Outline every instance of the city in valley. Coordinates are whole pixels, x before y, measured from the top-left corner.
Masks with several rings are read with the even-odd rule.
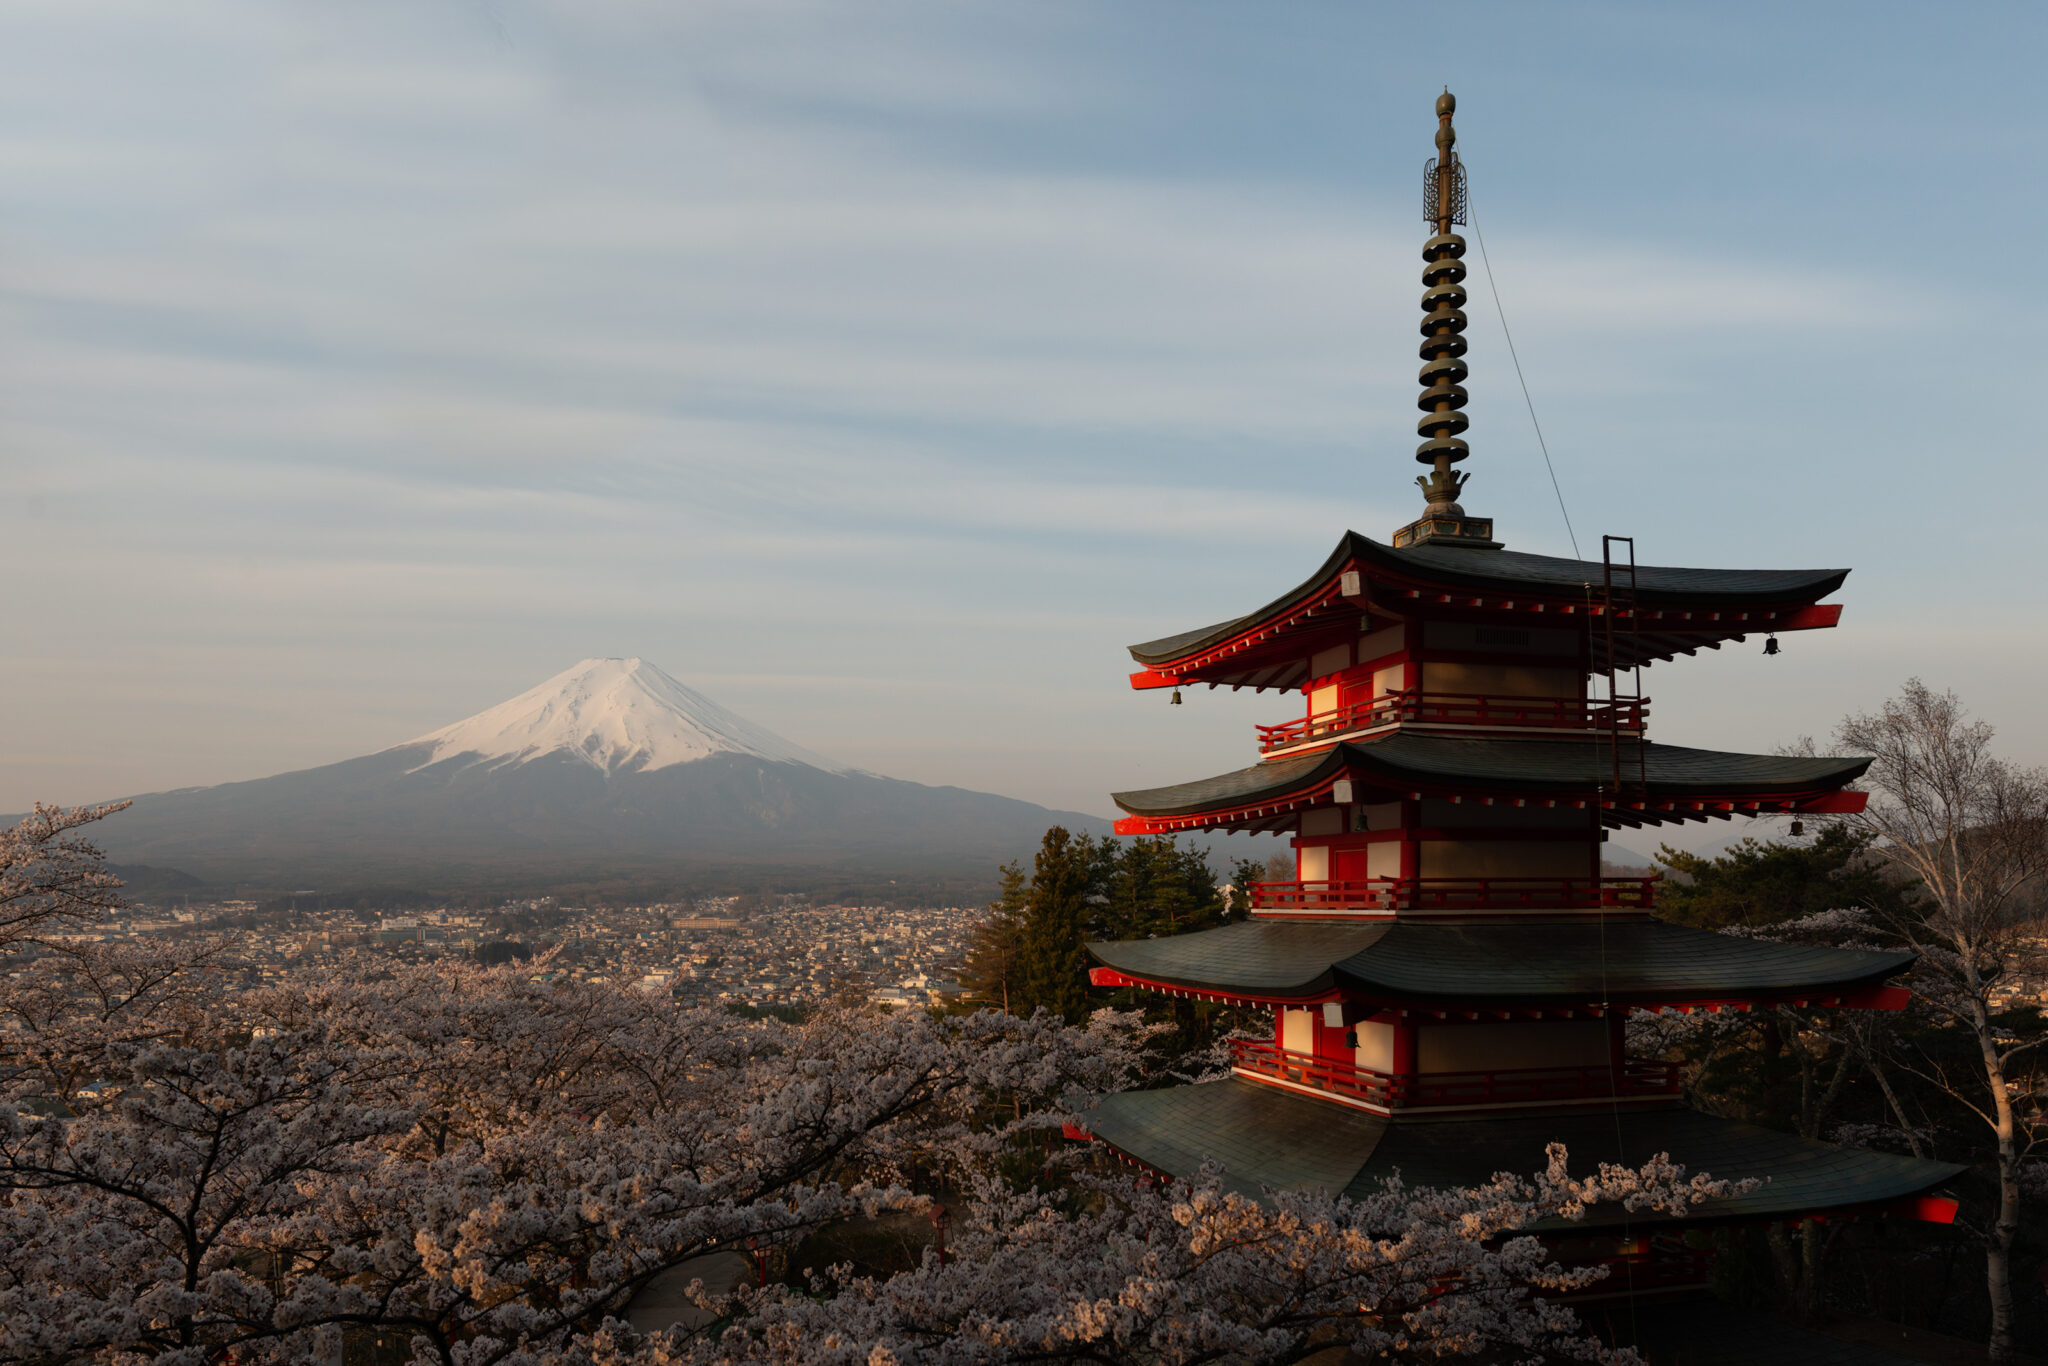
[[[613,908],[562,904],[552,897],[512,901],[488,911],[433,909],[403,914],[298,908],[318,902],[309,892],[278,907],[248,900],[134,902],[101,926],[56,941],[210,945],[209,971],[246,987],[261,987],[303,972],[355,972],[454,957],[496,963],[538,961],[534,979],[619,984],[686,1004],[800,1011],[830,1001],[857,1000],[886,1006],[941,1004],[958,998],[966,938],[984,912],[966,907],[899,907],[817,904],[793,895],[746,895]],[[23,954],[17,974],[57,967],[65,960]]]

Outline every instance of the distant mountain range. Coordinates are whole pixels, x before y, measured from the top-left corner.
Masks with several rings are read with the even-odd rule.
[[[114,863],[187,873],[211,883],[273,888],[504,887],[702,878],[770,869],[888,878],[989,880],[998,863],[1029,855],[1050,824],[1105,835],[1109,821],[985,793],[928,786],[867,773],[811,753],[737,716],[640,659],[589,659],[499,706],[376,754],[258,780],[144,795],[94,833]]]

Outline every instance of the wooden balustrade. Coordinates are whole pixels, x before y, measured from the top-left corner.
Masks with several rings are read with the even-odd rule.
[[[1573,1266],[1597,1265],[1609,1267],[1609,1276],[1580,1291],[1566,1293],[1561,1299],[1602,1299],[1623,1293],[1638,1294],[1648,1290],[1664,1290],[1705,1286],[1709,1279],[1711,1255],[1707,1250],[1688,1247],[1681,1236],[1664,1233],[1637,1239],[1634,1249],[1590,1259],[1560,1259]]]
[[[1396,691],[1276,726],[1257,726],[1262,754],[1347,733],[1398,723],[1584,730],[1613,730],[1639,734],[1648,713],[1648,699],[1608,700]]]
[[[1647,909],[1653,907],[1656,876],[1641,878],[1390,878],[1254,883],[1250,889],[1253,909],[1295,911],[1495,910],[1602,908]]]
[[[1676,1095],[1680,1089],[1679,1064],[1660,1061],[1630,1059],[1617,1068],[1606,1065],[1500,1069],[1399,1075],[1373,1071],[1345,1061],[1280,1048],[1275,1044],[1251,1040],[1233,1040],[1233,1066],[1241,1070],[1360,1100],[1380,1108],[1463,1106],[1598,1098]]]

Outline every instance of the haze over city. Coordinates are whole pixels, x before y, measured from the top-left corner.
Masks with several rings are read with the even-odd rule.
[[[2023,759],[2048,752],[2031,682],[2044,662],[2035,539],[2005,512],[2041,500],[2040,417],[2014,397],[2043,363],[2039,221],[2038,9],[1812,6],[1377,7],[512,4],[277,6],[210,0],[186,5],[28,4],[0,16],[0,452],[9,486],[0,552],[16,585],[0,670],[0,810],[254,777],[374,752],[486,708],[588,656],[641,655],[790,742],[867,770],[1109,815],[1108,792],[1235,767],[1275,700],[1195,690],[1182,708],[1124,687],[1124,646],[1257,605],[1245,594],[1306,575],[1347,526],[1381,538],[1411,515],[1416,184],[1428,97],[1453,82],[1477,220],[1582,549],[1627,531],[1650,562],[1853,567],[1842,628],[1649,672],[1662,739],[1768,749],[1878,700],[1914,672],[1959,691]],[[1474,275],[1469,502],[1513,549],[1572,553],[1481,270]]]

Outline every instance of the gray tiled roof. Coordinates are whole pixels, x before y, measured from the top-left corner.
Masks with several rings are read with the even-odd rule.
[[[1392,731],[1382,736],[1176,785],[1111,794],[1122,810],[1145,816],[1187,815],[1279,797],[1315,783],[1339,769],[1398,788],[1404,784],[1513,790],[1562,796],[1591,791],[1611,774],[1611,757],[1593,738],[1506,740]],[[1715,751],[1644,742],[1641,759],[1653,800],[1717,794],[1795,792],[1837,788],[1861,775],[1871,761],[1860,756],[1808,758]],[[1624,749],[1624,773],[1635,769],[1633,748]]]
[[[1662,1152],[1692,1173],[1724,1178],[1768,1177],[1759,1190],[1699,1207],[1696,1219],[1752,1219],[1880,1204],[1926,1192],[1965,1170],[1958,1166],[1825,1144],[1677,1107],[1511,1114],[1452,1119],[1390,1119],[1236,1077],[1221,1082],[1104,1097],[1082,1118],[1089,1132],[1140,1161],[1179,1179],[1193,1176],[1208,1158],[1223,1164],[1229,1186],[1250,1195],[1269,1189],[1323,1189],[1363,1197],[1397,1172],[1408,1185],[1472,1186],[1501,1172],[1531,1174],[1545,1167],[1547,1143],[1565,1142],[1575,1172],[1605,1161],[1637,1166]],[[1608,1227],[1624,1222],[1620,1210],[1596,1209],[1580,1227]],[[1633,1226],[1655,1221],[1639,1212],[1626,1217]]]
[[[1230,989],[1263,996],[1311,996],[1334,987],[1385,1000],[1533,1003],[1610,1000],[1635,1004],[1849,989],[1878,983],[1910,966],[1913,955],[1765,942],[1642,919],[1597,923],[1545,921],[1460,925],[1405,921],[1350,925],[1330,922],[1255,920],[1186,935],[1088,945],[1099,961],[1139,978],[1194,988]]]
[[[1228,637],[1305,599],[1324,586],[1343,564],[1353,560],[1443,585],[1499,592],[1571,591],[1602,583],[1602,564],[1502,550],[1434,545],[1398,549],[1348,531],[1320,569],[1302,584],[1268,605],[1231,620],[1129,647],[1138,662],[1156,666]],[[1782,570],[1737,570],[1647,566],[1637,567],[1637,599],[1643,608],[1684,610],[1709,604],[1740,602],[1760,606],[1810,603],[1840,587],[1848,569]]]

